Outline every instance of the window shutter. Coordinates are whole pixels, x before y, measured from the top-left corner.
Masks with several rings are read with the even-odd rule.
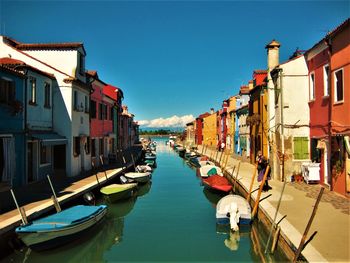
[[[309,152],[308,141],[309,141],[307,137],[302,137],[301,140],[302,138],[301,142],[302,146],[301,145],[302,150],[302,154],[301,158],[304,159],[309,159]]]
[[[293,155],[294,159],[302,159],[300,158],[301,156],[301,144],[300,139],[302,138],[296,137],[293,138],[294,146],[294,150]]]

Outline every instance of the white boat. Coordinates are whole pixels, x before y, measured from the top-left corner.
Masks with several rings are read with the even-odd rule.
[[[135,171],[138,172],[152,172],[153,168],[148,165],[138,165],[137,167],[136,165]]]
[[[212,161],[206,160],[208,161],[199,161],[199,164],[201,167],[206,165],[210,165],[215,166],[215,165]]]
[[[150,181],[151,175],[151,173],[149,172],[129,172],[124,174],[125,178],[127,178],[128,182],[146,183],[149,181]]]
[[[203,165],[205,166],[201,166],[199,169],[201,177],[205,178],[210,176],[213,175],[217,174],[218,175],[223,176],[223,174],[221,168],[217,166],[213,165]]]
[[[231,224],[231,229],[235,222],[232,222],[233,217],[237,219],[237,223],[243,225],[247,225],[251,223],[251,208],[249,204],[245,198],[239,195],[229,194],[219,200],[216,207],[216,222],[220,225],[224,225]],[[228,218],[228,212],[231,215]]]

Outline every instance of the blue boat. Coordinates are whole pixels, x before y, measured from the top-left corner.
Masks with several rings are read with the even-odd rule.
[[[16,228],[15,231],[24,244],[34,250],[46,250],[66,243],[83,234],[83,232],[100,222],[107,213],[107,205],[91,206],[77,205],[52,215],[34,221],[22,226]]]

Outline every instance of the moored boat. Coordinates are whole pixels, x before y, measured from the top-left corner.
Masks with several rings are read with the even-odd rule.
[[[229,194],[219,200],[216,210],[216,218],[217,224],[226,225],[230,224],[230,217],[227,217],[228,213],[231,213],[232,208],[236,206],[238,210],[239,224],[243,225],[247,225],[251,223],[251,208],[249,204],[245,198],[239,195],[237,195]],[[231,205],[234,204],[233,206]]]
[[[137,183],[129,183],[125,184],[112,184],[104,187],[100,189],[100,191],[104,196],[105,199],[111,203],[119,200],[124,199],[131,197],[136,189],[137,185]]]
[[[150,181],[151,175],[151,173],[149,172],[129,172],[124,174],[125,178],[129,179],[128,180],[128,182],[146,183],[149,181]]]
[[[34,250],[45,250],[62,245],[78,237],[85,231],[100,222],[107,213],[107,205],[91,206],[77,205],[57,213],[34,221],[22,226],[16,228],[15,231],[24,244]]]
[[[220,192],[228,193],[232,188],[232,186],[226,178],[219,175],[214,175],[207,178],[202,178],[202,179],[204,186],[212,190]]]
[[[202,178],[210,177],[210,176],[214,175],[218,175],[223,176],[221,168],[217,166],[213,165],[204,165],[199,168],[199,171]]]

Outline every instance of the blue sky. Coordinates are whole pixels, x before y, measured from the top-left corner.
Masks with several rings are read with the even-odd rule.
[[[125,95],[124,102],[135,115],[135,120],[149,120],[158,119],[159,123],[175,115],[179,117],[191,115],[197,116],[213,107],[218,110],[223,100],[238,93],[239,87],[250,80],[254,69],[266,69],[266,54],[265,45],[274,38],[281,43],[280,56],[281,62],[287,60],[296,48],[304,50],[310,48],[330,31],[350,16],[350,1],[116,1],[8,1],[0,0],[0,11],[1,33],[22,42],[83,42],[87,53],[86,63],[87,69],[97,70],[101,79],[122,89]]]

